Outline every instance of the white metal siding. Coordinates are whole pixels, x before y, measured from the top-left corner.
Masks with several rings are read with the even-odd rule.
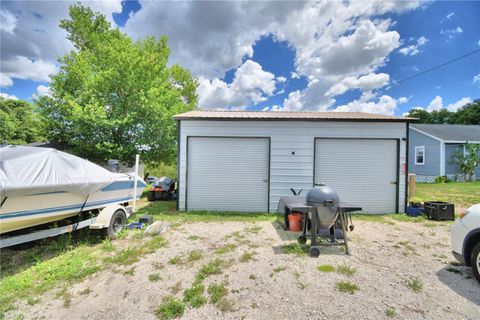
[[[313,186],[314,142],[314,137],[379,138],[406,138],[406,123],[368,122],[336,122],[290,121],[223,121],[189,120],[180,122],[179,189],[179,210],[185,210],[186,162],[186,141],[188,136],[258,136],[271,137],[270,192],[270,211],[275,211],[280,196],[291,195],[290,187],[307,190]],[[405,175],[401,169],[400,184],[399,209],[403,210],[405,192]],[[405,141],[400,142],[400,169],[405,161]]]
[[[239,211],[261,211],[266,212],[268,208],[268,182],[269,138],[219,138],[189,137],[188,142],[187,200],[187,210],[196,210]]]
[[[359,205],[368,213],[379,213],[396,212],[396,194],[397,166],[397,142],[393,140],[353,139],[317,139],[316,144],[315,183],[324,183],[334,188],[339,195],[341,200]]]

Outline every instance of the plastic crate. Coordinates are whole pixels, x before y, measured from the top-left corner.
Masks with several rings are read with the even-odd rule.
[[[430,201],[424,203],[425,214],[429,219],[438,221],[451,220],[455,220],[455,215],[454,204],[438,201]]]
[[[424,212],[424,208],[421,207],[407,206],[406,210],[406,214],[411,217],[416,217],[421,216]]]

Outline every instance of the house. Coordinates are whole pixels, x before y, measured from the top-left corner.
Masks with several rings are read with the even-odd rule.
[[[464,151],[465,142],[480,143],[480,125],[458,125],[436,124],[412,124],[409,128],[409,173],[416,173],[416,180],[420,182],[433,182],[437,176],[446,176],[451,179],[456,179],[461,178],[459,167],[452,162],[452,157],[456,150]],[[476,170],[476,175],[480,177],[480,166]]]
[[[291,189],[308,191],[315,183],[325,183],[337,191],[342,201],[361,205],[366,213],[403,212],[406,204],[407,140],[408,125],[410,118],[361,113],[321,112],[272,112],[250,111],[192,111],[174,116],[178,123],[179,130],[178,145],[178,175],[179,179],[177,205],[179,210],[198,210],[275,212],[280,196],[292,194]]]

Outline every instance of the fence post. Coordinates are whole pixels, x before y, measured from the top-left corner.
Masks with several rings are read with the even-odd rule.
[[[408,198],[410,199],[414,197],[415,197],[416,189],[416,174],[412,173],[409,173],[408,176],[409,189],[408,194]]]

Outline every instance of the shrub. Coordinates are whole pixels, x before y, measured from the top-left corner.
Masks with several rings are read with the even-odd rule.
[[[163,320],[167,320],[174,319],[180,317],[184,314],[185,306],[181,301],[172,296],[167,296],[163,298],[162,304],[160,304],[155,313],[158,319]]]

